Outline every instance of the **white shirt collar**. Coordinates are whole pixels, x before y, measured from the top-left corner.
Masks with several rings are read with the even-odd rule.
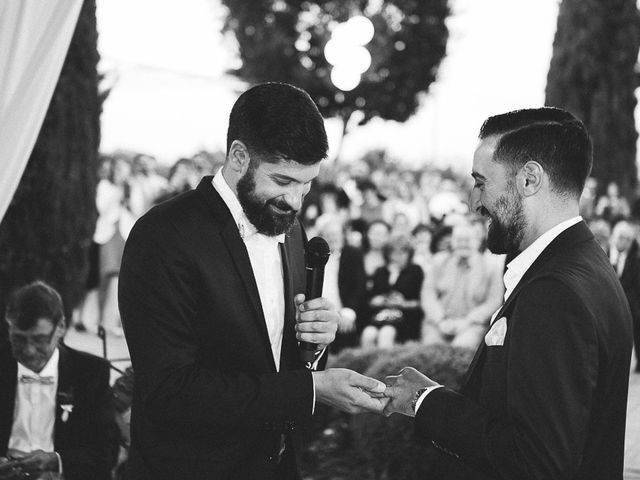
[[[507,269],[504,275],[505,293],[505,301],[509,296],[527,271],[539,256],[550,243],[565,230],[578,223],[583,220],[581,216],[577,216],[571,218],[556,225],[538,237],[533,243],[517,256],[507,265]]]
[[[34,372],[25,366],[18,362],[17,363],[17,378],[20,378],[23,374],[31,377],[50,377],[54,379],[54,382],[58,377],[59,351],[57,347],[45,366],[39,373]]]
[[[216,191],[218,192],[229,209],[243,239],[246,240],[258,233],[257,230],[247,217],[237,197],[228,184],[222,173],[222,168],[217,172],[212,179],[212,184]],[[280,243],[284,243],[285,239],[285,233],[272,237],[261,234],[264,238],[272,239]]]

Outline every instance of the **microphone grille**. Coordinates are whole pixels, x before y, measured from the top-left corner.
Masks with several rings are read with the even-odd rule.
[[[327,262],[330,255],[330,249],[328,244],[322,237],[314,237],[308,241],[305,251],[305,261],[308,266],[312,267],[323,267]]]

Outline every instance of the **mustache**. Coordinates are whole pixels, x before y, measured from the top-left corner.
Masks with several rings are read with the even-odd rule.
[[[276,207],[281,210],[289,212],[297,213],[297,210],[295,210],[287,203],[283,201],[281,201],[269,200],[267,203],[272,205]]]

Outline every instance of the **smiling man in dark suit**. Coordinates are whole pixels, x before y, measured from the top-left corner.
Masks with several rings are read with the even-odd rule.
[[[176,479],[212,478],[219,479],[297,479],[295,455],[301,430],[310,423],[316,400],[351,411],[363,407],[381,411],[382,401],[371,398],[364,390],[385,388],[382,383],[346,370],[318,371],[326,360],[326,346],[334,340],[338,319],[337,310],[324,298],[304,300],[306,278],[304,252],[306,240],[296,215],[328,149],[322,116],[307,93],[287,84],[271,83],[255,86],[240,96],[230,113],[225,166],[213,177],[205,177],[197,188],[153,208],[136,223],[127,241],[122,264],[119,289],[120,308],[135,375],[131,425],[132,437],[128,471],[131,478]],[[300,359],[297,339],[317,345],[317,359],[306,366]]]
[[[399,412],[414,417],[417,435],[438,447],[444,453],[435,468],[434,478],[459,479],[539,479],[622,480],[625,423],[631,348],[631,317],[623,290],[607,258],[578,213],[578,201],[592,162],[591,142],[583,124],[566,111],[549,108],[516,111],[488,118],[481,129],[479,146],[474,154],[472,208],[489,218],[488,249],[512,257],[504,276],[506,290],[504,303],[493,316],[490,327],[468,371],[466,383],[459,393],[440,385],[410,367],[387,379],[390,402],[385,413]]]
[[[35,282],[19,289],[10,296],[5,316],[9,326],[11,355],[3,355],[0,361],[0,467],[0,479],[47,478],[58,478],[62,475],[69,480],[109,480],[117,458],[118,448],[118,432],[114,416],[113,399],[109,383],[109,367],[106,361],[94,356],[68,348],[59,342],[66,330],[61,298],[54,289],[41,282]]]

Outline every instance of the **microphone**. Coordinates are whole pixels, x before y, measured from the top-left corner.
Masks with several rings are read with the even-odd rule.
[[[330,249],[326,241],[320,237],[315,237],[308,241],[305,251],[306,284],[305,301],[320,297],[322,296],[324,273],[324,269],[330,255]],[[315,359],[316,344],[300,341],[300,355],[303,362],[308,363],[312,363]]]

